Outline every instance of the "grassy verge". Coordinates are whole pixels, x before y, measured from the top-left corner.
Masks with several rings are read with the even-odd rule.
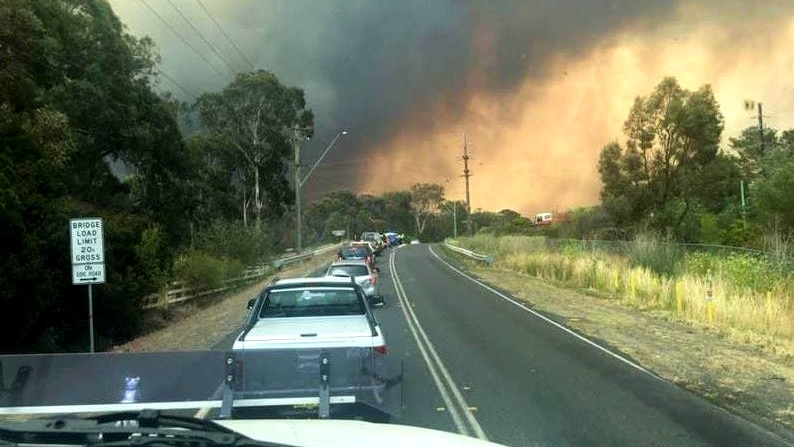
[[[502,289],[558,321],[618,351],[670,381],[710,400],[789,439],[794,439],[794,363],[790,357],[776,355],[753,344],[740,343],[707,325],[670,318],[670,312],[641,308],[623,299],[608,299],[610,295],[590,289],[572,287],[572,282],[541,279],[524,271],[517,271],[502,264],[490,268],[445,249],[447,257],[479,278]]]
[[[497,237],[483,235],[457,240],[461,246],[494,256],[495,267],[514,271],[565,286],[588,290],[606,298],[618,300],[624,305],[656,313],[672,320],[709,326],[743,343],[753,343],[790,360],[794,358],[794,276],[761,258],[745,253],[718,255],[700,252],[685,252],[672,245],[648,239],[641,239],[631,244],[620,254],[599,250],[589,250],[576,243],[566,243],[550,246],[544,238],[515,236]]]

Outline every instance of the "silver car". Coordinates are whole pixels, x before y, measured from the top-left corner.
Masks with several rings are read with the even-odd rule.
[[[339,260],[332,263],[329,267],[326,273],[326,277],[353,277],[355,282],[362,288],[370,304],[374,306],[381,306],[385,303],[380,293],[378,279],[378,268],[373,269],[365,260]]]

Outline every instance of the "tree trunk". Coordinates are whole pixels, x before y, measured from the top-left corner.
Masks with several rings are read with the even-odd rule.
[[[243,183],[243,188],[242,207],[242,211],[243,223],[244,227],[247,227],[247,198],[246,193],[247,189]]]
[[[254,191],[255,193],[255,197],[256,223],[256,228],[260,230],[261,224],[261,217],[262,203],[260,197],[259,172],[259,167],[258,165],[254,167],[255,187]]]

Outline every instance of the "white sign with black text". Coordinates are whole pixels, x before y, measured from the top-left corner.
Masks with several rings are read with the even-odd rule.
[[[73,284],[80,285],[105,283],[105,269],[103,221],[99,218],[70,219],[71,251]]]

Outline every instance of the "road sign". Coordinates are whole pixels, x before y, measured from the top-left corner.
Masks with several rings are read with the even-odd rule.
[[[73,285],[88,285],[90,353],[94,352],[93,298],[92,291],[92,284],[105,283],[105,268],[103,222],[101,218],[79,218],[70,220],[69,227],[71,239],[71,256]]]
[[[70,219],[71,249],[72,264],[104,263],[104,250],[103,223],[101,219],[97,218]]]
[[[73,264],[72,272],[73,274],[73,284],[77,285],[105,283],[105,263],[91,263],[89,264]]]

